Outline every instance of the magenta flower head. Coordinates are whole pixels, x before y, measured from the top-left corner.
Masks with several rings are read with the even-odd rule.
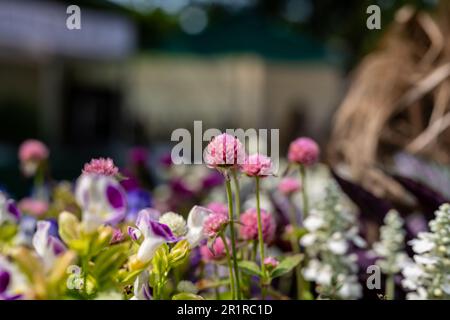
[[[23,173],[26,177],[30,177],[35,175],[41,163],[47,159],[49,155],[49,151],[45,144],[40,141],[31,139],[25,141],[20,145],[18,154],[21,164],[21,168]]]
[[[209,203],[207,206],[208,209],[215,213],[218,213],[228,216],[228,207],[223,203],[221,202],[216,201]]]
[[[82,171],[83,174],[93,174],[107,176],[113,176],[117,175],[119,171],[117,167],[115,165],[112,159],[108,158],[100,158],[96,159],[92,159],[89,163],[84,164],[84,168]]]
[[[240,233],[241,237],[245,240],[258,240],[258,224],[257,211],[254,207],[244,212],[240,217],[241,226],[240,227]],[[261,219],[263,238],[264,242],[269,243],[273,240],[275,233],[275,223],[271,214],[261,208]]]
[[[296,179],[291,177],[284,177],[280,182],[278,186],[278,190],[283,194],[288,196],[300,190],[301,186],[300,182]]]
[[[319,147],[315,141],[309,138],[304,137],[300,137],[295,140],[290,144],[288,154],[288,159],[289,161],[308,166],[315,164],[318,160],[320,152]]]
[[[242,172],[251,177],[265,177],[273,174],[273,169],[272,162],[270,158],[264,155],[260,154],[252,154],[246,158],[244,163],[241,167]]]
[[[228,217],[225,215],[221,213],[216,213],[214,212],[207,217],[204,222],[203,229],[205,235],[209,237],[213,237],[218,235],[219,232],[221,232],[229,221]]]
[[[200,252],[202,260],[205,262],[215,261],[223,259],[226,255],[226,252],[224,243],[221,237],[217,237],[219,238],[216,238],[211,248],[206,244],[201,246],[200,248]],[[226,240],[228,246],[231,242],[227,239],[226,238]]]
[[[225,133],[214,137],[208,145],[205,150],[204,159],[208,167],[213,168],[223,168],[234,167],[238,165],[243,164],[245,159],[245,151],[240,141],[235,137],[231,135]]]
[[[49,151],[46,145],[38,140],[30,139],[25,141],[20,145],[19,149],[19,153],[18,155],[21,162],[29,162],[27,161],[39,162],[47,159],[49,155]]]
[[[272,270],[276,268],[278,266],[279,262],[276,258],[270,257],[266,257],[264,260],[264,264],[267,269]]]

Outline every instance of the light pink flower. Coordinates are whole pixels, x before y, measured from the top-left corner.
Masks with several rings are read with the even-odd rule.
[[[26,213],[36,216],[40,216],[47,212],[49,208],[49,204],[45,201],[31,198],[23,198],[18,204],[20,210]]]
[[[235,137],[225,133],[214,137],[208,145],[205,150],[204,158],[206,163],[208,167],[212,168],[231,167],[244,163],[245,157],[245,152],[243,147],[240,141]]]
[[[226,255],[226,252],[223,240],[219,237],[220,238],[216,238],[212,246],[212,251],[208,246],[207,244],[204,245],[200,247],[200,252],[202,260],[206,262],[223,259]],[[227,244],[229,245],[230,243],[228,239],[226,239]]]
[[[278,186],[278,190],[282,193],[286,195],[289,195],[294,193],[300,190],[301,186],[300,182],[296,179],[291,177],[284,177],[280,182]]]
[[[208,204],[207,207],[208,209],[216,213],[218,213],[228,216],[228,210],[227,206],[224,203],[216,201]]]
[[[301,164],[307,166],[313,165],[317,162],[319,157],[320,151],[319,147],[315,141],[309,138],[304,137],[300,137],[295,140],[290,144],[288,153],[288,157],[289,161]]]
[[[31,161],[38,162],[47,159],[49,155],[49,151],[46,145],[40,141],[34,139],[30,139],[23,142],[20,146],[18,155],[21,162],[26,162]]]
[[[82,171],[83,174],[95,174],[108,176],[112,176],[117,175],[119,171],[117,167],[115,165],[112,159],[108,158],[100,158],[96,159],[92,159],[89,163],[84,164],[84,168]]]
[[[241,226],[240,227],[240,233],[241,237],[245,240],[258,240],[258,226],[257,211],[254,207],[244,212],[240,217]],[[275,223],[273,219],[271,214],[261,208],[261,219],[263,238],[264,242],[269,243],[273,240],[275,232]]]
[[[245,159],[245,163],[241,167],[242,172],[251,177],[263,177],[273,175],[273,171],[272,162],[270,158],[264,155],[260,154],[252,154]]]
[[[209,237],[213,237],[217,235],[222,229],[225,225],[229,221],[227,216],[221,213],[213,213],[208,216],[204,222],[203,229],[205,235]]]
[[[273,269],[277,267],[279,263],[279,262],[276,258],[270,257],[266,257],[264,260],[264,265],[269,269]]]

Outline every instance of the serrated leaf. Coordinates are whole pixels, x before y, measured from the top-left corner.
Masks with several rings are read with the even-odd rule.
[[[182,292],[177,294],[172,297],[172,300],[204,300],[204,298],[198,295],[191,293],[186,292]]]
[[[274,278],[279,277],[289,272],[299,264],[303,258],[303,254],[295,254],[297,255],[290,256],[286,258],[282,261],[280,263],[271,273],[271,278]]]
[[[244,272],[250,275],[254,275],[261,276],[261,272],[259,267],[255,262],[246,260],[244,261],[239,261],[238,263],[238,267]]]

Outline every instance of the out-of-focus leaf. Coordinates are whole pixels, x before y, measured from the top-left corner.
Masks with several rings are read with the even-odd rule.
[[[289,272],[299,264],[303,258],[303,254],[295,254],[295,255],[287,257],[279,263],[279,265],[273,270],[271,274],[271,278],[274,278],[279,277]]]
[[[245,261],[239,261],[238,263],[238,267],[244,272],[250,275],[255,275],[260,277],[261,276],[261,272],[259,267],[255,262],[251,261],[243,260]]]
[[[407,190],[415,197],[420,204],[427,219],[430,220],[434,218],[434,212],[438,209],[441,204],[449,202],[449,200],[444,197],[438,192],[425,185],[410,178],[397,175],[391,175],[396,180]]]
[[[177,294],[172,297],[172,300],[204,300],[204,298],[198,295],[196,295],[192,293],[183,292]]]
[[[389,210],[393,208],[391,204],[387,201],[377,197],[362,187],[341,177],[332,170],[332,175],[339,185],[344,193],[357,205],[360,210],[361,216],[364,219],[370,220],[375,222],[382,226],[384,217]]]

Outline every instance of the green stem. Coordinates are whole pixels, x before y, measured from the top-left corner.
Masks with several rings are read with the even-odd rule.
[[[230,226],[230,232],[233,261],[235,277],[236,285],[236,296],[239,301],[241,296],[240,286],[239,271],[237,261],[237,255],[235,235],[234,221],[234,217],[231,184],[229,179],[227,179],[226,182],[226,187],[228,203]]]
[[[236,297],[235,281],[234,280],[233,268],[231,260],[232,260],[230,253],[230,251],[224,235],[222,234],[219,236],[221,237],[224,244],[227,260],[230,276],[230,288],[232,295],[232,297],[233,301]]]
[[[236,210],[236,215],[238,221],[239,219],[241,210],[240,193],[240,189],[239,182],[237,176],[237,171],[238,170],[232,169],[232,177],[235,190],[235,194]]]
[[[220,281],[218,270],[218,268],[217,264],[214,264],[214,275],[217,281]],[[216,300],[220,300],[219,289],[219,287],[214,287],[214,291]]]
[[[306,173],[306,169],[304,165],[300,165],[300,171],[302,190],[303,210],[303,214],[302,221],[304,221],[308,215],[309,211],[309,206],[308,201],[307,190]]]
[[[303,296],[304,286],[304,280],[301,271],[301,264],[300,264],[295,267],[295,273],[297,289],[297,300],[301,300]],[[299,246],[297,237],[294,234],[291,238],[291,243],[294,253],[296,254],[300,253],[300,246]]]
[[[386,280],[386,293],[385,291],[386,299],[389,300],[394,300],[395,290],[395,284],[394,275],[392,274],[388,274]]]
[[[264,278],[266,273],[265,268],[264,261],[265,257],[264,252],[264,242],[262,230],[261,212],[260,205],[260,181],[259,177],[256,177],[256,199],[257,219],[258,231],[258,235],[260,254],[260,262],[261,266],[262,278]],[[263,279],[261,279],[261,287],[263,299],[265,298],[265,295],[266,287],[263,282]]]

